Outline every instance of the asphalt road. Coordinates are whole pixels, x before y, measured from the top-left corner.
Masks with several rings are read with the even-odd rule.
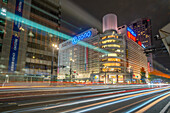
[[[160,110],[165,110],[167,113],[169,107],[168,102],[170,102],[170,87],[166,86],[166,87],[149,87],[145,85],[141,86],[135,86],[131,85],[131,86],[120,86],[115,87],[109,86],[92,86],[77,88],[64,88],[64,90],[61,88],[34,88],[24,89],[24,88],[19,90],[15,89],[5,89],[0,91],[0,102],[1,106],[0,107],[0,111],[6,113],[24,113],[28,112],[41,113],[73,113],[71,112],[78,113],[83,113],[81,112],[90,113],[120,113],[124,112],[131,113],[144,113],[142,112],[151,113],[158,113],[162,111]],[[4,94],[8,94],[5,97]]]

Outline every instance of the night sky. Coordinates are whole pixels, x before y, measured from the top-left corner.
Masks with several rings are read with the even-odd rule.
[[[70,23],[76,27],[69,26],[63,23],[62,25],[72,31],[74,32],[72,33],[66,33],[73,36],[74,35],[88,29],[92,27],[97,28],[101,31],[102,26],[102,17],[107,14],[109,13],[113,13],[117,15],[118,19],[118,26],[125,25],[123,24],[128,24],[136,19],[141,18],[149,18],[151,19],[152,27],[152,33],[153,37],[158,34],[158,30],[160,29],[170,22],[170,0],[61,0],[62,14],[62,19]],[[165,53],[159,52],[154,55],[154,60],[158,61],[161,64],[165,67],[170,69],[170,56],[165,51]],[[153,45],[158,46],[162,45],[162,41],[158,41],[154,39],[153,40]]]

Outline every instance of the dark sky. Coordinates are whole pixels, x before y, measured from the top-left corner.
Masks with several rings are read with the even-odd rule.
[[[138,18],[150,18],[152,23],[152,35],[154,36],[157,34],[159,34],[158,31],[160,29],[164,26],[170,22],[170,0],[61,0],[63,3],[61,6],[63,5],[62,10],[62,15],[63,19],[72,24],[82,29],[75,28],[65,25],[64,26],[76,33],[70,34],[71,35],[75,35],[73,34],[79,33],[91,27],[97,28],[95,27],[98,26],[103,27],[100,25],[102,22],[102,17],[107,14],[110,13],[114,13],[117,15],[118,19],[118,26],[125,25],[123,24],[128,24],[134,20]],[[160,52],[155,55],[154,59],[165,66],[166,67],[170,69],[170,58],[168,54],[169,53],[162,53]],[[63,6],[65,5],[65,1],[67,2],[68,1],[75,4],[75,5],[88,14],[92,16],[101,23],[97,25],[93,24],[88,24],[87,20],[88,21],[93,20],[85,14],[83,13],[77,8],[71,5]],[[154,39],[153,43],[154,45],[159,46],[161,43],[161,41],[155,41]],[[72,8],[68,10],[67,11],[65,7],[70,7]],[[80,11],[81,12],[76,15],[75,13]],[[84,15],[84,18],[81,17]],[[71,9],[76,9],[74,10]]]

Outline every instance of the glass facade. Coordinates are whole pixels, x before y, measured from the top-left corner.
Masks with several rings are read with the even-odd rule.
[[[111,31],[106,31],[106,33],[103,33],[100,42],[100,47],[110,52],[109,54],[102,54],[100,57],[100,71],[101,79],[106,83],[113,83],[120,82],[119,79],[121,76],[122,78],[121,82],[122,81],[123,81],[126,72],[125,57],[126,56],[124,51],[126,47],[125,40],[123,37],[123,35],[117,33],[117,31],[113,31],[115,30]]]

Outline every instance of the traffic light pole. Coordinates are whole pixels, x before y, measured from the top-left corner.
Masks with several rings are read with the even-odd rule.
[[[72,61],[70,61],[70,82],[72,79],[72,70],[71,68],[72,64],[71,66]]]
[[[54,56],[54,47],[52,50],[52,55],[51,68],[51,82],[49,83],[52,83],[53,72],[53,68]]]

